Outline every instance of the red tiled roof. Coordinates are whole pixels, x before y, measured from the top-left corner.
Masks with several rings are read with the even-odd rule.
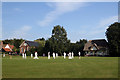
[[[2,48],[7,52],[13,52],[8,48]]]
[[[14,47],[14,45],[12,45],[8,44],[11,49],[15,48]]]
[[[14,47],[14,45],[12,45],[8,44],[8,45],[12,50]],[[3,44],[2,47],[5,48],[7,44]]]

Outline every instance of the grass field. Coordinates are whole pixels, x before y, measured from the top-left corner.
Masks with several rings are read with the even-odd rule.
[[[52,59],[48,60],[47,57],[39,57],[39,60],[35,60],[30,58],[31,57],[27,57],[27,59],[22,59],[22,57],[20,56],[13,56],[12,59],[9,59],[9,56],[6,56],[6,57],[2,59],[2,74],[3,78],[118,78],[118,58],[116,57],[83,57],[80,59],[77,58],[79,57],[75,57],[75,58],[71,60],[67,59],[63,59],[63,57],[59,57],[55,59],[55,60],[51,58]]]

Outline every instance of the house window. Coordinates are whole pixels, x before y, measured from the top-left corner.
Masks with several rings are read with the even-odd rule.
[[[91,49],[92,50],[97,50],[96,47],[93,46]]]
[[[27,51],[29,51],[29,47],[27,47]]]
[[[26,49],[24,49],[24,54],[26,51]]]
[[[96,47],[93,47],[93,50],[97,50]]]
[[[23,49],[22,47],[22,51],[23,53]]]
[[[27,43],[24,43],[24,46],[27,46]]]

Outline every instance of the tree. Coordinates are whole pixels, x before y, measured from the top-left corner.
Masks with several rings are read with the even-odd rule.
[[[51,40],[50,39],[46,40],[46,41],[44,49],[45,52],[43,52],[47,54],[47,52],[50,52],[48,51],[53,52],[53,45]]]
[[[33,47],[31,47],[31,49],[27,52],[33,54],[33,56],[36,50],[37,52],[37,49]],[[30,56],[30,55],[31,54],[27,55]]]
[[[20,45],[24,40],[22,39],[14,39],[16,38],[12,39],[8,40],[9,39],[3,40],[4,45],[5,44],[9,44],[13,45],[18,49]]]
[[[44,48],[45,46],[45,42],[46,42],[44,38],[40,38],[33,41],[40,43],[38,44],[40,44],[39,47],[36,47],[36,51],[37,51],[39,56],[40,56],[44,53],[46,52]]]
[[[13,39],[13,45],[18,49],[21,44],[24,40],[22,39]]]
[[[67,51],[67,44],[71,41],[67,39],[67,33],[65,29],[59,25],[53,27],[55,28],[52,30],[52,37],[47,40],[49,41],[46,41],[45,47],[48,47],[51,52],[56,52],[60,55],[63,55],[61,54],[65,51]]]
[[[16,52],[17,50],[17,48],[15,46],[13,49],[13,52]]]
[[[13,45],[13,40],[11,38],[10,40],[6,39],[7,40],[3,40],[4,45],[5,44],[9,44]]]
[[[33,41],[38,42],[43,48],[45,45],[45,39],[44,38],[40,38]]]
[[[115,23],[110,25],[106,32],[106,36],[108,41],[109,48],[109,52],[110,56],[120,56],[120,23],[116,22]]]
[[[69,43],[69,46],[67,46],[68,50],[67,48],[67,52],[74,52],[74,55],[77,56],[78,56],[78,52],[80,51],[82,56],[84,56],[84,51],[83,50],[84,46],[87,41],[88,40],[82,39],[84,40],[80,39],[80,41],[78,41],[75,43]]]
[[[85,39],[82,40],[81,38],[79,42],[78,40],[76,43],[78,45],[77,54],[80,50],[82,56],[84,56],[84,53],[86,52],[83,51],[85,43],[87,43],[87,40]]]

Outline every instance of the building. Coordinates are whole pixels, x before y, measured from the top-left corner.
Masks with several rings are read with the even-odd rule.
[[[0,43],[0,51],[3,52],[13,52],[14,45],[7,44],[3,44],[2,40]]]
[[[86,56],[108,56],[108,44],[106,40],[104,39],[100,39],[96,40],[89,40],[85,45],[83,51],[85,51]]]
[[[19,46],[20,48],[20,53],[25,53],[25,51],[29,51],[31,47],[35,47],[34,48],[39,46],[39,43],[38,42],[30,41],[25,41]]]
[[[0,41],[0,52],[2,52],[2,47],[3,43],[4,42]]]

